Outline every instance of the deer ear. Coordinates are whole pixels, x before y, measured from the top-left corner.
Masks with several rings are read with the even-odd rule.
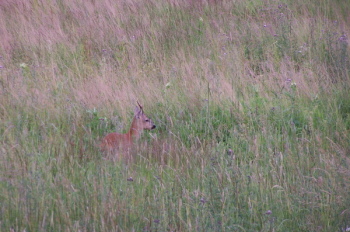
[[[138,106],[141,112],[142,111],[143,113],[143,106],[137,101]]]
[[[140,108],[136,106],[134,110],[134,116],[139,116],[141,112]]]
[[[143,113],[143,109],[136,106],[134,110],[134,116],[137,117],[141,116]]]
[[[139,115],[143,114],[143,108],[137,100],[137,102],[138,106],[135,107],[134,114],[136,116],[141,116]]]

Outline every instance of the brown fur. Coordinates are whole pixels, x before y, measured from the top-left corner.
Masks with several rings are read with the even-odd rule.
[[[124,134],[116,133],[111,133],[105,136],[101,141],[99,146],[102,150],[106,152],[113,153],[117,156],[119,152],[123,152],[124,154],[128,154],[133,145],[134,140],[138,140],[142,134],[143,130],[151,130],[156,127],[152,120],[145,115],[143,111],[143,107],[138,103],[138,107],[135,111],[134,117],[128,132]]]

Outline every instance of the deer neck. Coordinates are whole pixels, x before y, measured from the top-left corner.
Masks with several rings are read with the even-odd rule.
[[[136,118],[134,118],[131,125],[130,129],[128,133],[131,138],[137,140],[140,138],[143,131],[143,130],[138,124]]]

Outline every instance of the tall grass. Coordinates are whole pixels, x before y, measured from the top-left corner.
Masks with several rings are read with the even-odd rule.
[[[348,45],[350,5],[345,1],[176,1],[112,1],[108,0],[94,1],[64,0],[46,1],[35,0],[31,1],[0,1],[0,143],[0,231],[348,231],[350,227],[350,140],[349,49]],[[137,144],[134,163],[115,162],[106,159],[96,146],[101,137],[111,131],[126,131],[130,123],[134,106],[137,99],[143,104],[146,112],[157,125],[157,130],[145,134]]]

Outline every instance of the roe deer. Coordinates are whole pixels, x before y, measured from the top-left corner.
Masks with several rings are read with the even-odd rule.
[[[137,101],[138,106],[134,112],[134,117],[128,132],[124,134],[116,133],[111,133],[105,136],[102,140],[100,144],[100,148],[104,151],[111,152],[116,152],[119,150],[128,152],[132,145],[134,140],[138,140],[144,130],[151,130],[157,127],[144,113],[143,108]]]

